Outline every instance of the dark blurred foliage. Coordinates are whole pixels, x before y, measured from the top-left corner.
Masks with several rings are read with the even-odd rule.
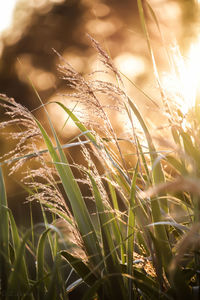
[[[30,18],[27,22],[26,26],[21,33],[21,37],[19,38],[18,42],[12,45],[5,46],[0,62],[0,88],[1,92],[13,97],[19,102],[27,106],[31,109],[37,106],[33,89],[27,79],[30,69],[25,67],[28,63],[34,68],[41,70],[44,72],[51,72],[52,74],[56,74],[56,70],[55,55],[52,50],[53,47],[59,52],[63,52],[65,48],[71,45],[77,45],[81,47],[80,43],[74,39],[74,31],[76,31],[81,22],[81,16],[83,12],[83,8],[78,0],[73,1],[66,1],[59,5],[54,5],[52,9],[47,13],[41,15],[36,11],[30,15]],[[55,87],[50,85],[48,88],[40,92],[42,98],[45,99],[51,95]],[[24,69],[24,73],[19,77],[16,70],[20,68]],[[36,76],[42,75],[40,71]],[[19,16],[16,10],[16,18]],[[26,5],[24,2],[21,5]],[[9,42],[9,36],[7,38]],[[21,61],[17,61],[18,58]],[[20,5],[18,9],[20,10]]]

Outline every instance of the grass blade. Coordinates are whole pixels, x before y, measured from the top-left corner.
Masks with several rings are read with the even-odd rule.
[[[43,278],[45,278],[46,275],[44,263],[44,251],[45,243],[47,235],[50,230],[50,228],[49,228],[43,232],[40,236],[38,243],[36,259],[37,263],[37,267],[36,269],[37,275],[37,279],[38,283],[40,280],[40,283],[38,287],[38,299],[43,299],[45,294],[45,284]]]
[[[67,159],[62,150],[58,140],[57,141],[57,146],[61,155],[62,155],[61,160],[55,150],[51,141],[46,132],[40,123],[36,120],[37,124],[40,129],[49,152],[57,170],[61,179],[64,189],[72,207],[73,213],[84,242],[85,247],[90,260],[97,264],[102,259],[101,254],[100,248],[96,234],[88,211],[86,205],[82,196],[78,185],[69,166]]]
[[[8,280],[8,284],[9,292],[13,295],[24,294],[28,291],[30,286],[30,282],[28,276],[27,268],[25,262],[25,248],[27,240],[31,232],[32,231],[28,231],[25,235],[22,241],[20,241],[19,243],[17,230],[14,228],[13,232],[14,234],[14,238],[17,244],[19,244],[16,250],[16,255],[13,267]],[[11,217],[12,221],[11,222],[13,226],[12,227],[16,226],[13,218]],[[33,299],[33,295],[30,295],[29,299]]]
[[[107,210],[108,210],[103,203],[101,195],[97,185],[93,177],[88,173],[91,182],[97,210],[101,231],[102,242],[103,244],[104,257],[108,257],[107,258],[105,262],[107,273],[110,274],[120,273],[120,266],[115,248],[116,248],[114,244],[111,232],[110,219],[110,214],[108,214]],[[124,289],[124,286],[123,281],[121,276],[120,276],[115,279],[114,281],[112,277],[111,277],[109,282],[108,283],[111,295],[113,295],[113,296],[115,300],[117,296],[120,299],[126,299],[126,293]]]
[[[9,248],[9,218],[7,209],[7,198],[4,181],[3,176],[2,168],[0,164],[0,218],[1,222],[0,231],[0,250],[1,248],[0,257],[0,270],[1,286],[1,290],[4,294],[5,293],[7,289],[7,280],[9,272],[9,268],[8,263],[10,259]]]
[[[146,125],[140,113],[134,103],[128,97],[128,102],[131,108],[138,120],[145,134],[149,149],[151,159],[152,169],[154,184],[158,184],[162,182],[165,182],[165,177],[163,172],[161,163],[159,159],[150,134]],[[163,265],[165,269],[166,273],[167,272],[169,261],[171,261],[172,256],[171,247],[170,247],[166,231],[166,228],[163,226],[156,226],[155,231],[158,242],[160,245],[161,252],[163,256]],[[151,206],[152,210],[153,222],[158,222],[162,220],[162,218],[160,206],[162,206],[165,212],[168,212],[168,208],[167,199],[162,199],[164,200],[160,205],[159,200],[159,198],[153,198],[155,199],[151,199]]]
[[[126,251],[127,263],[127,272],[131,277],[133,274],[133,268],[132,264],[133,262],[134,242],[135,221],[134,209],[135,205],[136,182],[136,181],[138,173],[138,164],[137,162],[134,175],[132,179],[131,190],[130,197],[130,201],[128,217],[127,237],[127,247]],[[132,291],[133,289],[133,285],[132,287],[133,282],[130,278],[129,280],[128,278],[129,300],[131,300],[133,299],[133,295]]]
[[[82,259],[80,259],[77,257],[75,257],[68,252],[64,250],[60,252],[61,256],[67,260],[68,262],[76,272],[81,278],[88,286],[92,286],[95,282],[97,279],[96,277],[88,267],[85,263],[83,263]]]

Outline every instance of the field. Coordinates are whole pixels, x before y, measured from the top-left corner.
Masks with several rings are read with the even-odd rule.
[[[72,110],[60,101],[43,103],[34,86],[39,101],[48,121],[48,129],[25,107],[5,95],[0,94],[0,105],[7,119],[0,123],[1,132],[6,132],[7,128],[12,128],[7,141],[14,141],[14,148],[1,159],[0,170],[0,299],[96,299],[100,300],[117,299],[123,300],[156,299],[200,299],[200,255],[199,251],[200,209],[200,144],[199,140],[200,128],[200,107],[194,79],[192,86],[188,79],[193,75],[186,71],[188,82],[182,81],[184,70],[179,68],[184,61],[182,57],[177,55],[176,59],[169,53],[173,69],[174,83],[178,85],[177,90],[182,91],[183,95],[169,94],[159,77],[143,8],[142,0],[137,0],[141,23],[151,58],[154,76],[161,99],[161,118],[167,127],[162,137],[155,136],[133,99],[126,91],[124,84],[125,77],[115,66],[111,58],[100,44],[93,37],[88,36],[92,46],[98,54],[104,72],[109,74],[111,81],[98,79],[98,73],[84,75],[78,72],[56,52],[60,60],[58,68],[70,91],[70,98],[76,101]],[[43,220],[40,224],[31,223],[30,229],[24,231],[18,226],[8,205],[4,177],[4,166],[9,167],[10,175],[21,172],[21,184],[26,192],[31,211],[32,202],[39,203]],[[62,110],[66,116],[63,128],[71,121],[79,130],[79,134],[66,144],[62,143],[51,119],[48,109],[52,105]],[[113,126],[109,110],[122,112],[129,130],[124,132],[123,137],[119,137]],[[67,150],[78,146],[82,162],[78,164],[69,157]],[[75,112],[79,104],[84,105],[87,118]],[[159,29],[159,24],[152,8],[148,6],[152,16]],[[153,99],[146,95],[152,105],[157,105]],[[189,94],[191,105],[185,105]],[[191,90],[185,94],[187,83]],[[109,105],[105,105],[104,99],[109,100]],[[181,63],[177,65],[177,57]]]

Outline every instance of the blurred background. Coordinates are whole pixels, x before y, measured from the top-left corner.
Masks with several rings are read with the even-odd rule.
[[[44,103],[54,99],[63,101],[62,94],[67,92],[66,82],[62,80],[57,68],[59,59],[53,50],[54,49],[79,72],[83,74],[89,73],[99,68],[97,54],[91,45],[87,33],[97,40],[113,59],[118,69],[132,81],[134,85],[125,79],[126,90],[138,106],[150,124],[155,122],[157,126],[163,125],[159,117],[160,113],[159,108],[152,105],[151,101],[141,93],[137,86],[153,99],[156,103],[160,104],[160,98],[154,76],[151,58],[149,54],[145,36],[140,21],[136,0],[11,0],[1,1],[0,8],[0,92],[14,99],[28,108],[45,124],[44,112],[38,108],[40,104],[32,86],[30,79]],[[149,0],[149,4],[152,8],[159,22],[162,38],[155,21],[155,17],[144,0],[145,13],[159,74],[170,72],[168,53],[171,46],[179,45],[183,57],[189,57],[192,44],[197,45],[196,50],[197,58],[200,48],[198,43],[199,25],[199,0]],[[62,130],[66,118],[58,107],[49,106],[48,110],[64,144],[79,132],[71,123]],[[17,216],[21,216],[22,207],[20,203],[24,202],[24,192],[20,188],[17,177],[6,177],[10,203]],[[117,113],[112,112],[113,124],[118,134],[123,131],[123,123]],[[8,140],[1,136],[1,156],[11,148]],[[79,160],[79,149],[73,148],[71,155]],[[70,99],[65,99],[67,106],[71,105]],[[1,110],[1,119],[3,119],[3,111]]]

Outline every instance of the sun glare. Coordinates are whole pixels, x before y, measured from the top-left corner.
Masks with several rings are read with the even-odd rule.
[[[145,71],[145,65],[144,61],[140,56],[134,55],[128,52],[125,52],[116,57],[114,61],[118,69],[124,74],[131,79],[136,77],[144,73]]]
[[[188,112],[191,108],[195,106],[195,103],[198,96],[199,89],[198,87],[200,83],[200,37],[198,37],[196,41],[193,43],[191,45],[184,61],[184,67],[182,67],[180,71],[181,71],[180,78],[181,76],[181,84],[182,92],[184,100],[184,105],[183,109],[182,109],[184,113]]]
[[[185,84],[183,87],[187,96],[188,102],[189,100],[188,107],[188,108],[193,107],[194,107],[196,99],[198,95],[198,86],[200,83],[200,37],[198,37],[197,41],[191,45],[186,60],[186,72]]]
[[[13,13],[15,6],[17,2],[17,0],[10,0],[8,1],[1,1],[0,4],[0,33],[4,30],[11,24],[12,20]]]
[[[167,92],[168,97],[173,102],[178,105],[183,114],[185,114],[189,111],[195,106],[196,100],[199,96],[200,74],[200,36],[196,41],[192,43],[185,57],[182,56],[178,47],[179,46],[172,47],[172,58],[174,63],[174,67],[175,67],[173,72],[169,74],[164,74],[162,78],[162,82],[164,87]]]

